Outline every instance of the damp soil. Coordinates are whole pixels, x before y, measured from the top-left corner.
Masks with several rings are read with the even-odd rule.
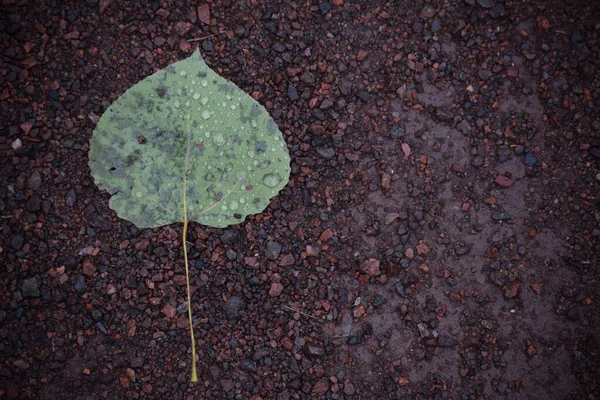
[[[425,0],[406,1],[211,1],[44,1],[2,0],[0,26],[0,399],[475,399],[592,399],[600,397],[599,325],[600,211],[600,7],[595,1]],[[154,72],[190,55],[198,46],[208,65],[266,106],[283,133],[292,157],[290,182],[263,212],[227,229],[214,229],[192,224],[189,238],[199,384],[189,383],[191,361],[180,223],[156,229],[140,229],[118,218],[108,206],[109,194],[97,190],[87,166],[88,142],[100,115],[128,87]]]

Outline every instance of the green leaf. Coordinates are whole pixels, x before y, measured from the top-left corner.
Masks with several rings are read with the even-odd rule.
[[[90,143],[89,165],[97,186],[113,194],[109,205],[119,216],[132,222],[140,228],[162,226],[175,222],[196,221],[207,226],[222,227],[241,222],[249,215],[262,212],[271,200],[288,182],[290,170],[290,159],[284,139],[276,124],[263,107],[234,84],[221,77],[208,67],[197,50],[191,57],[168,66],[131,87],[106,110],[96,127]]]

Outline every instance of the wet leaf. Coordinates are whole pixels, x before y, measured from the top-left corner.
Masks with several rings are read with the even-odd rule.
[[[140,228],[161,226],[192,219],[207,226],[223,227],[243,221],[247,215],[261,212],[289,180],[290,160],[285,142],[276,124],[263,107],[234,84],[219,76],[207,66],[197,50],[191,57],[168,66],[131,87],[108,108],[99,121],[90,142],[89,165],[97,186],[113,194],[109,205],[119,216],[132,222]],[[184,192],[187,202],[184,211]]]

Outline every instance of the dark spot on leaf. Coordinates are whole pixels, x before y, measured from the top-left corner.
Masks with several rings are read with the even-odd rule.
[[[110,170],[110,171],[114,171],[117,169],[115,167],[111,167]]]
[[[265,152],[267,148],[267,144],[263,141],[257,141],[255,145],[255,149],[256,153],[261,154]]]
[[[233,213],[233,217],[236,219],[240,219],[243,217],[239,214],[235,213],[234,215]]]
[[[196,75],[201,78],[206,77],[207,73],[206,71],[202,70]]]
[[[251,108],[250,115],[250,116],[255,118],[259,116],[262,110],[258,104],[253,104]]]
[[[156,91],[159,97],[163,97],[165,94],[165,90],[161,88],[157,88],[157,90]]]
[[[217,193],[215,197],[215,201],[217,201],[217,202],[221,200],[222,200],[223,196],[223,194],[224,193],[220,192],[218,193]]]
[[[127,165],[130,166],[139,158],[137,155],[132,155],[134,154],[127,156]]]
[[[213,181],[213,183],[216,179],[216,178],[212,172],[208,171],[205,176],[205,180],[208,181]],[[208,188],[211,190],[212,185]],[[210,194],[210,191],[209,192]]]
[[[249,191],[253,189],[253,186],[250,184],[249,184],[245,186],[245,190]]]
[[[139,144],[144,144],[148,141],[147,140],[144,136],[138,136],[138,138],[137,139]]]

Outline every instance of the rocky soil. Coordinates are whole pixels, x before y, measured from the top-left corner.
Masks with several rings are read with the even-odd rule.
[[[0,399],[482,399],[596,399],[600,397],[600,289],[598,283],[600,263],[600,3],[581,0],[469,0],[329,1],[229,0],[102,1],[2,0],[0,24]],[[193,296],[200,384],[189,384],[190,346],[186,315],[181,225],[141,230],[117,217],[108,207],[108,194],[96,189],[87,166],[88,141],[100,114],[131,85],[155,71],[188,56],[198,45],[208,64],[264,104],[284,133],[293,160],[290,182],[264,213],[248,218],[244,223],[222,230],[193,225],[190,234]]]

